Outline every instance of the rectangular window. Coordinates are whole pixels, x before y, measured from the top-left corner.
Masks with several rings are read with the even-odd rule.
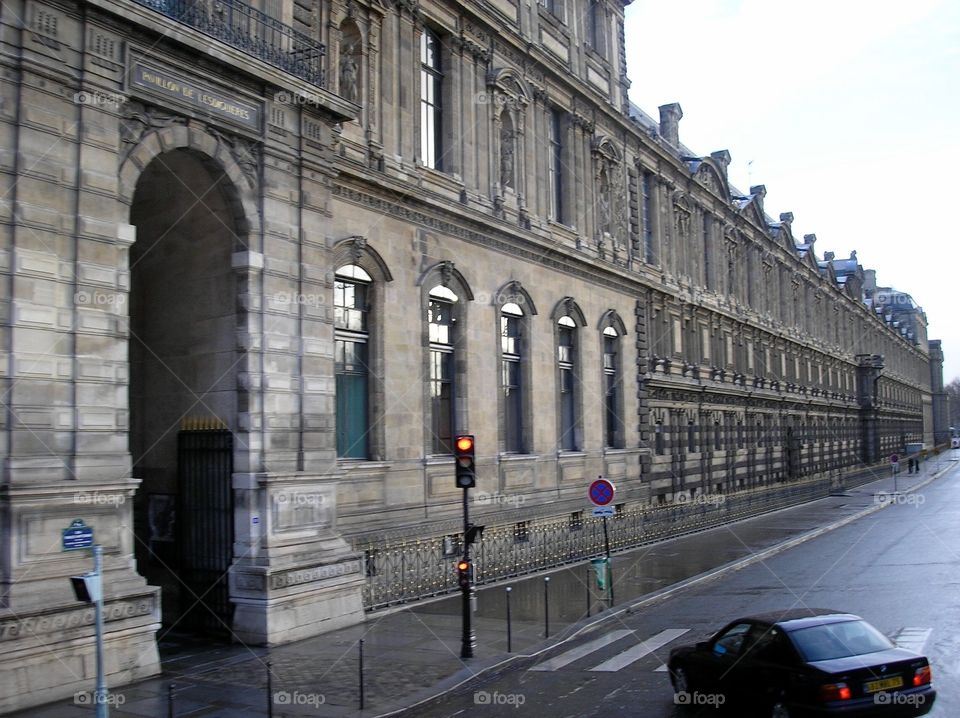
[[[431,422],[432,454],[451,454],[454,418],[454,349],[452,343],[452,303],[432,298],[429,303],[428,316],[428,330],[430,343],[429,360],[429,383]]]
[[[653,233],[652,184],[652,177],[650,173],[644,172],[642,178],[642,230],[644,246],[644,256],[646,264],[655,264]]]
[[[655,425],[655,451],[657,455],[664,455],[665,449],[664,428],[662,422],[658,420]]]
[[[714,289],[714,271],[712,253],[712,226],[713,222],[712,217],[708,214],[703,214],[702,236],[703,242],[703,274],[704,286],[709,289]]]
[[[578,448],[576,440],[576,412],[574,358],[574,328],[561,325],[558,329],[558,352],[560,403],[560,446],[563,451],[574,451]]]
[[[744,429],[742,421],[737,420],[737,449],[744,449]]]
[[[696,453],[696,430],[693,420],[688,421],[687,434],[687,445],[688,453]]]
[[[441,44],[436,34],[431,29],[424,29],[421,38],[421,145],[420,150],[422,164],[433,169],[442,169],[442,149],[443,110],[442,103],[443,76],[441,61]]]
[[[587,39],[590,46],[599,54],[603,55],[604,51],[603,34],[603,9],[599,0],[589,0],[587,24],[588,35]]]
[[[335,368],[336,380],[335,384],[336,400],[337,453],[339,457],[363,459],[368,457],[368,392],[367,347],[365,343],[341,340],[335,340],[336,359]]]
[[[520,317],[503,314],[501,318],[501,348],[502,372],[501,381],[504,403],[504,451],[522,453],[524,450],[522,389],[521,380],[520,333]]]
[[[335,410],[337,455],[342,458],[364,459],[369,457],[369,425],[367,303],[367,285],[349,281],[337,277],[334,284],[335,366]]]
[[[714,424],[714,448],[717,452],[722,449],[722,431],[721,424],[718,422]]]
[[[559,19],[562,19],[563,13],[563,4],[564,0],[538,0],[539,5],[544,8],[553,15]]]
[[[548,171],[550,187],[551,216],[556,222],[566,223],[564,200],[564,141],[563,133],[564,125],[562,110],[551,109],[549,113],[549,146]]]
[[[619,337],[604,335],[603,373],[605,410],[605,447],[621,447],[621,429],[619,415]],[[611,327],[604,331],[616,333]]]

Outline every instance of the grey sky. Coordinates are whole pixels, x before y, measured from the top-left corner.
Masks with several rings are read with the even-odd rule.
[[[955,321],[960,263],[952,214],[959,202],[956,175],[960,150],[960,3],[943,0],[912,0],[906,3],[887,0],[636,0],[626,11],[627,58],[632,100],[654,118],[659,105],[675,101],[682,105],[681,141],[700,155],[724,148],[732,154],[731,181],[744,191],[753,183],[767,187],[766,209],[773,218],[788,210],[795,214],[794,235],[816,233],[818,257],[828,250],[845,257],[854,248],[863,267],[877,269],[878,282],[910,293],[927,313],[930,337],[944,340],[945,380],[960,376],[960,322]]]

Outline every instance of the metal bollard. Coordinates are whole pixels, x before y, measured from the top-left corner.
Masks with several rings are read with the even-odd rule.
[[[363,650],[364,639],[359,639],[359,704],[360,710],[364,709],[365,698],[364,689],[364,673]]]
[[[171,683],[168,686],[168,718],[175,718],[176,711],[175,710],[175,684]]]
[[[545,616],[544,614],[545,622],[545,638],[549,638],[549,585],[550,577],[544,577],[544,596]]]
[[[586,564],[587,575],[587,579],[585,583],[586,595],[586,607],[587,605],[586,615],[589,619],[591,615],[591,591],[590,586],[591,578],[592,564]]]
[[[272,662],[268,661],[266,662],[267,676],[267,714],[268,718],[272,718],[273,714],[273,702],[274,704],[272,686]]]
[[[507,651],[508,653],[512,652],[512,631],[511,608],[511,595],[512,587],[506,587],[506,610],[507,632]]]

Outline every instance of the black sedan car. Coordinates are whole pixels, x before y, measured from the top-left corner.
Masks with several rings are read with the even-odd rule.
[[[917,716],[929,713],[936,697],[929,663],[926,657],[898,647],[875,628],[856,615],[821,609],[806,609],[737,619],[707,641],[674,649],[667,663],[677,705],[726,707],[768,718],[803,718],[809,716]]]

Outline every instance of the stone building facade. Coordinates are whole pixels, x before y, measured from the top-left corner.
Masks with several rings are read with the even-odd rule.
[[[258,0],[251,5],[235,0],[14,0],[2,4],[0,263],[4,342],[0,583],[0,712],[90,687],[92,612],[75,601],[66,577],[89,569],[87,552],[62,552],[61,531],[81,517],[105,549],[108,678],[112,686],[158,672],[155,635],[162,625],[262,644],[291,641],[364,619],[363,585],[377,570],[376,557],[360,548],[372,538],[454,535],[462,496],[454,486],[450,439],[458,431],[477,435],[480,493],[505,499],[477,508],[478,521],[519,525],[582,511],[585,486],[598,474],[613,479],[625,507],[770,487],[878,460],[910,441],[932,441],[931,365],[923,313],[914,306],[909,324],[884,308],[857,259],[817,255],[814,236],[794,237],[790,213],[773,220],[764,212],[764,186],[740,192],[727,180],[728,152],[697,156],[679,142],[680,105],[665,105],[657,123],[628,103],[622,0]]]

